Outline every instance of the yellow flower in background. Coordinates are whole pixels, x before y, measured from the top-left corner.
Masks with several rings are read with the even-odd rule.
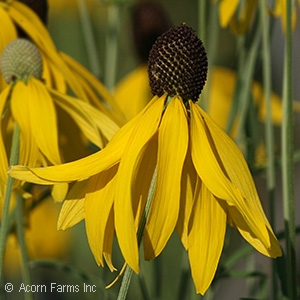
[[[147,65],[141,65],[134,70],[121,80],[117,86],[114,93],[115,98],[120,108],[124,114],[127,120],[130,120],[138,114],[148,103],[152,96],[149,84],[149,80],[147,70]]]
[[[31,209],[30,214],[28,214],[25,229],[25,237],[28,255],[31,260],[44,259],[61,259],[66,257],[71,246],[72,236],[71,232],[62,232],[55,230],[59,211],[59,207],[53,205],[52,198],[48,197],[38,204],[38,207]],[[20,254],[20,249],[15,234],[9,234],[6,245],[6,249],[4,261],[4,268],[6,273],[12,275],[20,274],[22,266]]]
[[[235,0],[221,0],[219,6],[219,18],[221,27],[225,27],[230,26],[233,32],[237,34],[243,34],[247,32],[254,18],[257,8],[257,0],[249,0],[245,1]],[[286,29],[286,0],[276,0],[275,3],[274,9],[272,8],[266,7],[266,13],[270,12],[274,17],[282,17],[282,26],[285,33]],[[294,29],[296,25],[297,19],[297,9],[294,8],[292,18],[292,28]]]
[[[151,90],[155,96],[142,112],[120,129],[103,150],[82,159],[62,165],[44,168],[30,168],[22,166],[13,166],[8,174],[19,179],[46,185],[76,181],[61,209],[58,225],[59,229],[66,229],[85,219],[87,235],[90,247],[98,264],[103,265],[105,259],[110,269],[114,269],[112,262],[112,247],[114,231],[126,262],[135,272],[139,272],[139,255],[137,233],[144,209],[152,180],[156,180],[151,207],[144,234],[144,254],[146,259],[152,259],[159,256],[176,227],[184,247],[188,252],[192,275],[198,293],[204,294],[212,282],[222,251],[227,223],[236,228],[247,241],[263,254],[272,257],[281,255],[280,246],[264,213],[252,178],[244,158],[236,145],[197,104],[198,99],[206,80],[207,68],[207,60],[205,50],[201,42],[191,28],[183,24],[168,31],[158,38],[151,51],[149,59],[149,74]]]
[[[80,130],[78,136],[74,136],[76,131],[69,133],[73,135],[73,138],[81,140],[80,133],[89,141],[99,148],[103,148],[106,143],[112,137],[119,127],[104,114],[89,104],[81,100],[65,95],[47,87],[40,79],[42,75],[42,60],[38,50],[32,43],[25,39],[16,39],[7,45],[2,55],[0,64],[3,75],[9,84],[0,94],[0,114],[3,116],[0,123],[0,127],[2,134],[0,141],[0,178],[3,182],[7,182],[8,159],[9,155],[8,150],[10,131],[11,127],[9,125],[14,122],[18,123],[20,130],[20,152],[19,163],[28,166],[34,167],[51,164],[59,164],[63,161],[69,161],[68,157],[61,157],[61,153],[59,145],[59,129],[57,121],[57,109],[59,108],[69,115]],[[81,141],[85,145],[85,139]],[[75,148],[72,152],[76,152]]]
[[[243,34],[248,31],[253,19],[256,10],[257,4],[257,0],[249,0],[245,1],[233,0],[221,0],[219,4],[219,15],[220,23],[221,27],[226,27],[229,25],[232,30],[237,34]]]
[[[1,21],[2,26],[0,30],[1,35],[10,36],[12,41],[16,36],[16,30],[21,30],[23,35],[30,39],[39,49],[43,59],[43,77],[47,86],[64,93],[69,89],[81,100],[91,103],[104,113],[114,119],[119,125],[123,125],[125,121],[124,117],[121,112],[113,97],[99,80],[80,64],[66,54],[57,50],[50,35],[38,14],[22,2],[14,0],[8,3],[0,0],[0,16],[5,16]],[[0,50],[4,48],[9,41],[7,37],[6,39],[0,39]],[[5,31],[9,28],[9,32]],[[0,86],[0,90],[4,88]],[[46,0],[42,1],[47,3]]]
[[[279,17],[281,18],[283,31],[286,32],[286,7],[287,5],[286,0],[278,0],[275,2],[275,6],[273,10],[272,9],[272,13],[275,17]],[[292,14],[292,28],[294,31],[297,21],[297,12],[296,5],[297,1],[294,1],[294,8]],[[300,2],[299,0],[298,0],[298,5]]]
[[[237,81],[237,75],[235,71],[225,68],[217,66],[213,68],[211,79],[211,88],[209,92],[208,110],[208,114],[225,130],[227,125],[229,115],[232,104],[234,92]],[[258,111],[258,119],[262,122],[264,122],[266,118],[266,101],[264,97],[263,89],[260,83],[254,81],[252,85],[253,100],[255,105]],[[273,92],[271,96],[272,116],[272,120],[274,125],[280,126],[282,122],[282,103],[280,97]],[[233,133],[233,137],[236,135]]]

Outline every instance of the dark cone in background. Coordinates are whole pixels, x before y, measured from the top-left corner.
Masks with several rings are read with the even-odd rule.
[[[131,16],[132,18],[132,27],[135,50],[138,57],[141,63],[147,63],[149,55],[151,48],[158,36],[159,36],[166,31],[171,27],[171,23],[166,13],[161,5],[148,1],[143,2],[139,3],[133,7]]]
[[[208,65],[206,52],[201,40],[198,37],[193,29],[184,24],[170,29],[157,39],[150,52],[148,64],[148,72],[150,85],[153,95],[162,96],[165,92],[170,96],[178,96],[187,101],[189,99],[195,102],[199,99],[199,96],[206,82]]]
[[[47,25],[48,19],[48,1],[46,0],[19,0],[19,2],[21,2],[25,4],[26,5],[37,14],[45,26]],[[28,38],[28,35],[20,28],[18,28],[18,35],[19,37]],[[65,0],[60,0],[63,1]]]

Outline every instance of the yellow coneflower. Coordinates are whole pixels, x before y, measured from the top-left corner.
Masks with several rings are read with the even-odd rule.
[[[7,181],[8,159],[9,155],[8,151],[10,138],[10,124],[14,122],[18,123],[21,132],[20,139],[20,152],[19,163],[33,167],[51,164],[59,164],[63,161],[69,161],[68,157],[61,157],[62,152],[59,146],[59,130],[57,120],[57,109],[63,110],[73,120],[73,124],[77,125],[77,140],[81,139],[80,134],[96,146],[101,149],[118,129],[118,126],[105,115],[89,104],[83,101],[58,92],[46,86],[42,80],[42,59],[37,48],[32,43],[25,39],[17,39],[8,44],[3,52],[0,63],[2,74],[9,84],[0,94],[0,113],[2,117],[0,124],[0,130],[2,133],[0,140],[0,180],[5,183]],[[83,139],[81,143],[86,143]]]
[[[47,0],[19,1],[14,0],[8,2],[0,0],[0,13],[1,19],[0,36],[6,37],[0,40],[0,52],[11,41],[21,34],[22,37],[26,37],[37,46],[43,59],[43,77],[47,86],[55,89],[65,94],[68,88],[81,100],[91,103],[103,112],[115,120],[119,125],[123,125],[125,121],[124,117],[114,99],[101,82],[85,68],[65,53],[57,50],[45,25],[48,6],[39,2],[47,3]],[[6,85],[0,87],[0,91]],[[3,77],[1,83],[3,84]]]
[[[247,241],[263,254],[272,257],[281,256],[281,249],[263,210],[252,178],[244,158],[238,147],[200,107],[197,102],[206,80],[207,72],[207,57],[202,43],[191,28],[184,24],[169,30],[158,38],[150,52],[148,68],[151,90],[155,96],[141,113],[120,129],[103,150],[74,162],[46,168],[29,168],[22,166],[11,167],[10,175],[19,179],[42,184],[51,184],[76,181],[65,202],[60,213],[58,227],[62,229],[68,228],[85,219],[89,244],[98,264],[103,265],[103,256],[111,269],[113,269],[111,257],[114,231],[126,262],[135,272],[139,272],[139,256],[137,232],[151,183],[156,179],[149,215],[143,236],[145,259],[152,259],[158,256],[164,248],[171,235],[176,228],[189,257],[193,279],[198,293],[204,294],[212,282],[222,251],[227,223],[236,228]]]

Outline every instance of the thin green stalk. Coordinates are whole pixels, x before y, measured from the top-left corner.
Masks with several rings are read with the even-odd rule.
[[[266,105],[266,110],[265,131],[266,141],[267,163],[267,183],[269,199],[270,207],[270,217],[271,225],[274,226],[274,220],[275,218],[274,213],[275,191],[275,169],[274,136],[274,132],[272,122],[271,92],[271,71],[270,50],[269,27],[269,16],[267,12],[266,13],[267,1],[263,0],[259,2],[260,17],[262,32],[263,66],[263,81]],[[272,296],[275,297],[277,290],[277,284],[275,268],[275,261],[272,261],[272,278],[271,282]]]
[[[99,59],[97,53],[97,49],[95,39],[93,33],[91,21],[88,10],[87,5],[85,0],[77,0],[79,9],[79,14],[81,21],[83,33],[83,36],[85,40],[87,52],[87,54],[89,61],[89,66],[92,73],[99,79],[101,75]]]
[[[206,0],[198,0],[198,35],[205,45],[206,43],[206,5]]]
[[[295,250],[295,209],[294,186],[293,141],[294,136],[293,133],[293,106],[292,83],[292,0],[287,0],[286,5],[286,38],[285,49],[284,72],[283,105],[282,143],[282,165],[283,187],[283,200],[284,218],[286,238],[287,275],[289,299],[292,300],[296,299],[297,295],[296,253]]]
[[[25,240],[24,219],[24,199],[20,196],[18,194],[17,198],[16,213],[16,224],[18,241],[20,248],[22,263],[22,279],[25,286],[29,285],[30,287],[31,285],[31,278],[29,265],[29,261],[27,253],[26,241]],[[24,293],[24,296],[25,300],[32,300],[33,298],[33,293],[31,291]]]
[[[14,180],[12,177],[8,176],[8,177],[4,202],[2,215],[0,233],[0,277],[2,281],[3,275],[3,267],[5,250],[7,234],[9,222],[9,211],[10,203],[13,187]],[[10,162],[10,166],[15,165],[18,163],[19,157],[19,143],[20,129],[17,123],[15,123],[13,134],[12,145],[11,149]]]
[[[118,37],[120,25],[121,13],[121,5],[123,4],[117,3],[113,3],[108,5],[108,25],[106,41],[105,72],[105,76],[104,81],[106,86],[110,91],[114,88],[116,81],[117,60],[118,50]]]
[[[138,230],[137,236],[139,246],[142,239],[143,234],[149,214],[154,194],[156,183],[157,174],[156,169],[155,169],[150,186],[146,203],[144,211]],[[127,265],[124,274],[121,284],[117,300],[125,300],[131,280],[133,272],[131,268]]]
[[[256,32],[248,54],[245,67],[245,71],[242,76],[242,88],[240,96],[240,101],[239,108],[240,118],[237,131],[237,144],[241,147],[244,145],[243,140],[244,125],[245,125],[247,114],[249,101],[249,97],[252,85],[253,75],[255,67],[255,63],[257,58],[258,48],[261,36],[259,29]]]
[[[211,80],[213,72],[215,59],[217,54],[219,41],[218,10],[218,2],[210,4],[208,27],[208,34],[209,38],[205,37],[205,41],[203,41],[205,47],[206,47],[208,55],[208,76],[206,85],[203,91],[200,103],[199,103],[204,110],[209,110],[209,103],[211,87],[212,80]],[[200,39],[203,34],[205,33],[200,33]],[[198,17],[201,18],[201,16]]]

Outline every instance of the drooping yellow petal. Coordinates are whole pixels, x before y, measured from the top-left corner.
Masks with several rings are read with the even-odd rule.
[[[142,149],[153,136],[157,132],[164,105],[165,95],[160,98],[153,98],[147,106],[133,121],[135,121],[135,126],[128,141],[120,163],[116,187],[115,202],[114,208],[116,233],[121,250],[126,262],[135,272],[139,272],[138,253],[138,248],[135,223],[132,207],[132,202],[138,201],[140,199],[132,199],[132,187],[135,169],[136,165],[140,158],[141,153],[143,153]]]
[[[232,18],[230,21],[230,26],[233,31],[237,34],[242,34],[246,33],[249,29],[250,26],[253,21],[253,17],[256,9],[257,7],[257,0],[249,0],[244,3],[240,13],[238,14],[236,18]]]
[[[147,230],[151,246],[145,243],[145,247],[146,259],[151,259],[159,255],[165,246],[175,228],[178,218],[180,203],[180,198],[181,176],[188,145],[188,129],[186,111],[181,99],[174,97],[167,106],[162,119],[158,134],[158,149],[157,172],[157,179],[154,198],[152,204],[149,217],[147,224]],[[153,252],[147,251],[149,249],[153,249]]]
[[[0,6],[0,18],[1,22],[0,31],[0,56],[1,54],[8,43],[17,38],[17,33],[15,28],[5,9]],[[0,92],[5,88],[7,84],[3,76],[0,71]]]
[[[287,5],[286,0],[277,0],[273,11],[274,16],[279,17],[281,17],[282,21],[282,24],[283,32],[286,33],[286,9]],[[297,22],[297,10],[295,7],[292,12],[292,30],[294,30]]]
[[[110,213],[106,222],[103,245],[103,256],[111,272],[117,270],[114,266],[112,260],[112,255],[113,245],[114,235],[112,231],[112,228],[114,228],[114,211],[115,210],[111,209]]]
[[[219,6],[220,22],[222,27],[226,27],[233,16],[236,10],[239,3],[239,0],[221,0]]]
[[[119,162],[135,125],[135,118],[121,128],[115,135],[107,146],[103,149],[93,154],[78,160],[60,165],[47,167],[48,168],[38,168],[32,169],[22,166],[13,166],[8,173],[13,177],[30,182],[47,185],[62,182],[68,182],[82,180],[108,169]]]
[[[257,199],[247,198],[255,196],[256,190],[251,190],[251,196],[249,192],[244,190],[242,185],[238,184],[234,181],[236,177],[240,177],[244,176],[245,183],[251,185],[252,179],[245,170],[245,165],[229,164],[225,166],[223,161],[227,159],[232,163],[233,157],[237,157],[241,160],[242,155],[239,149],[234,143],[226,134],[222,135],[223,140],[219,146],[225,147],[225,157],[220,158],[220,154],[217,152],[216,143],[209,132],[206,124],[203,119],[213,122],[198,105],[190,101],[191,115],[191,146],[192,157],[197,173],[210,192],[216,197],[226,201],[227,205],[234,206],[241,215],[244,223],[248,224],[253,239],[246,239],[259,251],[263,250],[272,252],[272,247],[269,232],[265,218],[262,218],[260,210],[258,208]],[[239,223],[237,227],[243,228],[243,224]],[[233,221],[240,222],[240,218]],[[274,245],[277,249],[279,245]],[[256,243],[252,242],[255,238]],[[257,247],[259,243],[261,247]],[[232,177],[229,176],[229,172]]]
[[[133,185],[135,187],[132,193],[132,206],[133,212],[135,216],[135,221],[136,229],[138,230],[145,207],[146,202],[148,197],[149,190],[155,170],[157,162],[158,135],[157,133],[156,133],[143,148],[137,160],[132,179]]]
[[[68,184],[66,183],[59,183],[61,184],[54,185],[51,192],[52,197],[55,203],[56,202],[62,202],[65,198],[67,194],[68,190]]]
[[[278,242],[266,217],[256,190],[251,174],[244,158],[234,142],[209,118],[203,110],[202,114],[205,125],[206,124],[209,134],[214,142],[215,148],[220,158],[228,176],[231,181],[242,193],[246,205],[253,208],[252,214],[258,219],[260,218],[263,220],[268,231],[268,237],[271,242],[271,247],[266,250],[261,243],[261,241],[254,237],[254,239],[248,230],[243,230],[246,224],[239,226],[236,223],[238,229],[244,237],[247,236],[246,240],[251,241],[250,243],[266,255],[275,256],[275,257],[281,255],[281,251]],[[234,151],[234,156],[229,154]],[[248,226],[252,226],[248,224]]]
[[[56,113],[53,101],[45,86],[38,80],[34,78],[30,78],[27,86],[24,85],[23,92],[28,94],[27,103],[29,107],[29,113],[31,125],[31,129],[36,140],[36,142],[40,150],[45,156],[52,164],[60,164],[61,162],[58,144],[58,137],[57,122]]]
[[[117,124],[121,126],[125,124],[126,119],[122,111],[114,98],[111,94],[106,88],[97,78],[81,65],[76,61],[69,56],[64,53],[60,53],[62,57],[71,70],[73,70],[81,82],[86,93],[90,96],[89,100],[93,105],[97,107],[102,111],[106,113],[113,118],[113,120],[117,122]],[[82,99],[81,97],[78,98]]]
[[[198,180],[200,180],[196,172],[192,161],[190,151],[190,147],[187,151],[187,153],[182,172],[181,183],[181,187],[180,206],[179,215],[177,225],[177,230],[183,244],[186,250],[188,249],[188,226],[193,206],[194,190],[195,192],[196,182]]]
[[[11,89],[8,85],[0,94],[0,117],[1,115],[0,124],[0,180],[4,183],[8,182],[7,181],[8,160],[6,153],[5,144],[5,139],[4,141],[5,133],[6,135],[5,129],[2,128],[2,120],[5,108],[7,104],[8,95],[9,95]]]
[[[33,41],[37,42],[37,45],[40,45],[44,50],[55,49],[54,44],[46,28],[39,17],[29,7],[23,3],[18,1],[13,1],[10,5],[7,11],[12,20],[20,26],[28,35]]]
[[[226,229],[226,214],[214,196],[210,192],[202,182],[197,187],[193,210],[190,220],[190,232],[188,236],[188,252],[192,275],[196,287],[197,293],[204,294],[210,286],[216,271],[222,251]]]
[[[142,65],[134,70],[125,77],[116,87],[114,94],[117,102],[124,113],[128,121],[129,120],[136,116],[147,104],[151,98],[151,93],[147,69],[147,65]]]
[[[60,211],[57,226],[58,229],[65,230],[75,225],[79,222],[85,218],[85,212],[84,208],[85,194],[88,184],[88,180],[83,180],[85,181],[80,181],[75,183],[70,191],[67,196],[67,198],[64,202]]]
[[[97,127],[95,126],[95,122],[92,121],[97,119],[86,113],[83,107],[82,103],[89,105],[88,104],[78,99],[65,95],[59,93],[51,89],[50,88],[50,93],[55,101],[55,103],[68,113],[74,120],[83,133],[88,139],[90,141],[100,148],[103,148],[103,143]],[[98,118],[101,118],[103,114],[98,111],[94,114],[98,114]]]
[[[115,182],[115,176],[119,166],[114,166],[112,169],[95,175],[89,179],[86,193],[84,206],[85,208],[85,217],[86,229],[89,245],[98,265],[103,266],[103,249],[105,233],[107,226],[107,221],[113,206],[114,196],[114,192],[113,190]],[[108,234],[114,236],[114,227],[111,227]]]
[[[66,94],[67,90],[66,81],[60,69],[59,69],[49,60],[45,54],[41,53],[43,60],[43,73],[42,77],[46,86],[50,88],[52,88],[61,93]]]
[[[18,124],[20,128],[20,139],[19,164],[23,164],[32,167],[36,167],[39,155],[38,147],[31,127],[31,123],[29,107],[28,103],[30,100],[30,95],[28,87],[22,82],[18,81],[14,86],[11,97],[11,105],[12,115],[14,119]]]

